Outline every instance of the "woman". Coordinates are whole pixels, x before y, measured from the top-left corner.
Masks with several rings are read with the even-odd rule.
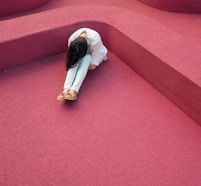
[[[68,70],[64,84],[64,89],[62,93],[58,95],[57,100],[63,101],[66,100],[76,100],[79,92],[79,90],[87,74],[88,70],[94,70],[98,66],[104,61],[107,59],[107,49],[103,44],[100,36],[98,32],[89,28],[80,28],[71,35],[68,40],[68,49],[66,57],[66,69]]]

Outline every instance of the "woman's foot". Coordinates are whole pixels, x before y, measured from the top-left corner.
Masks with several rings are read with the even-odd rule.
[[[64,97],[65,100],[71,100],[72,101],[77,99],[77,95],[78,93],[76,91],[72,90],[70,90]]]
[[[68,93],[69,92],[66,88],[63,92],[58,95],[57,100],[61,101],[65,101],[65,97]]]

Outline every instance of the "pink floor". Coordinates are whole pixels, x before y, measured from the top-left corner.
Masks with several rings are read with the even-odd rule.
[[[55,99],[61,90],[65,76],[64,65],[65,52],[63,53],[0,71],[0,114],[0,185],[5,186],[41,186],[51,185],[58,186],[148,186],[201,186],[201,129],[199,124],[194,121],[129,67],[114,53],[109,51],[108,60],[95,71],[89,73],[82,87],[77,102],[60,102]],[[119,1],[109,0],[103,4],[123,7],[147,16],[192,41],[199,43],[201,39],[201,14],[177,14],[153,9],[138,2],[129,0]],[[79,0],[70,1],[59,0],[50,2],[37,10],[1,19],[5,21],[17,17],[67,6],[71,6],[91,3],[98,4],[104,2],[88,0],[84,1]]]

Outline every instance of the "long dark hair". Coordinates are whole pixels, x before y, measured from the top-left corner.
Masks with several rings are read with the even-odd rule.
[[[66,60],[66,67],[67,71],[68,69],[73,67],[79,60],[80,59],[86,55],[88,46],[87,43],[87,41],[82,37],[78,37],[78,38],[71,42],[69,47],[67,51]]]

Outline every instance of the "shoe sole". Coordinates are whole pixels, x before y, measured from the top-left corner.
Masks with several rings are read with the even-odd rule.
[[[74,98],[65,98],[65,100],[71,101],[75,101],[77,98],[78,97]]]
[[[73,97],[69,95],[67,95],[63,98],[66,100],[73,101],[77,99],[77,96]]]

